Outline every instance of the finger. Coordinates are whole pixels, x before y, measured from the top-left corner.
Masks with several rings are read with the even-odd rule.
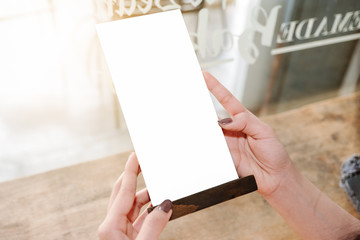
[[[109,211],[116,197],[119,192],[121,186],[124,173],[121,174],[121,175],[116,181],[113,186],[111,195],[109,201],[107,209],[107,211]],[[135,155],[136,158],[136,154],[133,152],[132,152],[129,157],[129,159],[132,158],[132,155]],[[141,171],[141,170],[139,167],[139,170],[138,175]]]
[[[150,198],[147,189],[143,189],[136,194],[134,202],[133,207],[128,215],[129,220],[132,222],[134,222],[137,218],[138,217],[142,207],[148,203],[150,202]]]
[[[237,132],[241,132],[256,139],[273,137],[273,133],[270,127],[269,127],[264,123],[257,118],[256,116],[249,112],[242,112],[237,114],[231,118],[226,118],[219,121],[219,125],[225,130],[227,130]]]
[[[170,200],[165,200],[160,206],[155,209],[146,217],[144,221],[141,229],[138,235],[138,239],[158,239],[158,238],[168,222],[171,216],[172,212],[172,204]]]
[[[109,212],[111,218],[115,218],[125,216],[129,213],[133,206],[134,201],[136,192],[137,178],[139,171],[139,165],[135,154],[131,154],[126,164],[121,185],[118,193],[116,196]]]
[[[238,113],[247,111],[247,109],[232,95],[230,91],[229,91],[213,76],[209,73],[205,71],[203,71],[203,75],[205,79],[207,86],[209,90],[215,97],[231,116],[238,114]]]
[[[119,178],[116,181],[113,186],[111,194],[108,205],[107,209],[108,213],[110,209],[120,189],[122,183],[123,175],[125,174],[121,174]]]
[[[121,186],[124,173],[122,173],[118,179],[116,181],[113,186],[111,195],[109,201],[107,211],[109,211],[119,191]],[[132,152],[129,157],[128,159],[129,159],[133,156],[130,156],[136,153]]]
[[[134,228],[136,232],[139,232],[142,226],[144,221],[149,214],[147,210],[148,209],[144,210],[141,214],[136,220],[133,225]],[[153,206],[150,203],[149,207]]]

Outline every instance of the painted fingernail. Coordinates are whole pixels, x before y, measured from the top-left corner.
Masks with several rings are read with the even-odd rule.
[[[220,120],[217,122],[221,125],[223,125],[230,124],[232,122],[232,118],[225,118]]]
[[[165,211],[163,212],[168,213],[172,208],[172,202],[170,200],[166,200],[164,201],[160,204],[159,209],[160,210]]]

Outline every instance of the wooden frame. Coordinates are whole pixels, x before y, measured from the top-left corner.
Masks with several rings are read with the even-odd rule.
[[[172,220],[180,217],[203,209],[240,196],[257,190],[257,185],[254,176],[250,175],[243,178],[240,178],[223,184],[200,192],[177,200],[173,202],[172,213],[170,220]],[[149,213],[158,206],[154,206],[147,209]]]

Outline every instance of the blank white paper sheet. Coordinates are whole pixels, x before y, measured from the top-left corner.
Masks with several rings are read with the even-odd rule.
[[[209,92],[207,88],[180,10],[170,11],[115,21],[97,25],[97,31],[127,125],[143,174],[144,179],[153,205],[159,205],[164,199],[176,200],[238,178],[232,159],[221,129],[218,125],[216,113]]]

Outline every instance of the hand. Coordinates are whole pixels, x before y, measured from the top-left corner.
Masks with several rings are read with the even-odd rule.
[[[149,214],[145,211],[139,216],[141,208],[150,201],[150,199],[146,188],[136,193],[137,177],[140,172],[140,168],[135,154],[133,152],[130,156],[126,164],[124,172],[114,185],[110,199],[106,218],[100,226],[98,231],[100,239],[113,239],[157,239],[167,223],[172,213],[172,205],[170,200],[166,200]]]
[[[219,124],[222,128],[236,167],[238,174],[240,177],[252,174],[255,176],[259,191],[265,198],[268,202],[288,223],[303,239],[359,239],[355,237],[360,235],[360,221],[340,207],[318,189],[299,172],[294,166],[284,148],[275,135],[271,128],[251,113],[226,89],[212,76],[204,71],[204,75],[208,88],[229,113],[231,118],[220,120]]]
[[[253,174],[255,176],[258,187],[258,192],[264,196],[272,194],[280,185],[282,180],[286,175],[292,164],[288,155],[284,148],[275,135],[271,128],[266,124],[262,122],[254,115],[250,112],[222,85],[209,73],[203,72],[204,77],[208,88],[230,115],[231,117],[219,121],[219,124],[222,128],[238,174],[241,177]]]

